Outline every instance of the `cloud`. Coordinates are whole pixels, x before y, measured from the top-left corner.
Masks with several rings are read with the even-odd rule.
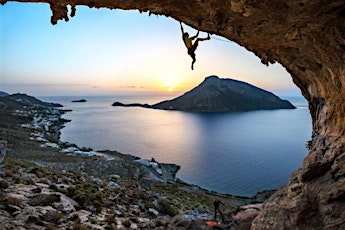
[[[127,85],[123,86],[119,86],[118,88],[126,88],[133,89],[138,88],[136,86],[132,85]]]
[[[12,84],[4,83],[6,84],[2,84],[2,86],[11,87],[15,86],[18,87],[82,87],[91,86],[87,84],[78,84],[60,83],[48,83],[50,84],[42,83],[20,83]]]

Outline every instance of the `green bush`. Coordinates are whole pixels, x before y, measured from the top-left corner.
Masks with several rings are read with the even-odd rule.
[[[4,203],[7,205],[11,205],[20,206],[22,204],[22,200],[16,197],[6,197],[8,198],[4,200]]]
[[[176,209],[171,203],[164,199],[160,199],[158,203],[160,208],[159,209],[160,212],[166,214],[170,216],[174,216],[178,214],[178,211]]]
[[[79,222],[81,221],[76,221],[73,226],[73,230],[92,230],[90,228],[85,225],[81,223]]]
[[[311,150],[312,146],[312,140],[311,140],[307,141],[307,143],[305,145],[308,150]]]
[[[0,180],[0,189],[5,189],[9,187],[9,185],[6,181],[2,180]]]
[[[47,206],[53,204],[55,202],[60,202],[61,199],[59,194],[39,194],[35,196],[30,198],[29,203],[30,205],[35,206]]]
[[[70,197],[73,199],[78,202],[80,206],[85,207],[86,205],[87,199],[86,194],[82,191],[78,190]]]
[[[68,196],[75,200],[82,208],[86,208],[88,203],[94,205],[94,206],[99,212],[104,204],[104,195],[103,193],[99,191],[97,186],[87,182],[84,183],[77,186],[72,186],[68,187],[67,191],[65,190],[60,190],[60,192],[64,193]]]

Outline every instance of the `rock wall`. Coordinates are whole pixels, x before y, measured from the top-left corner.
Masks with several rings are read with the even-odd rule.
[[[76,5],[85,5],[98,8],[105,7],[112,9],[118,8],[127,10],[132,9],[169,16],[177,20],[182,21],[195,28],[225,37],[243,46],[258,56],[264,64],[278,62],[282,64],[292,76],[294,82],[308,101],[313,122],[312,149],[300,168],[291,177],[288,184],[278,191],[264,206],[263,210],[252,224],[252,229],[340,229],[345,226],[345,214],[344,210],[345,188],[345,64],[345,0],[334,0],[330,1],[318,0],[257,0],[150,0],[97,0],[93,1],[87,0],[18,0],[22,2],[48,2],[53,13],[51,23],[56,24],[59,19],[69,20],[67,4],[71,5],[70,17],[76,15]],[[8,0],[0,0],[4,5]]]

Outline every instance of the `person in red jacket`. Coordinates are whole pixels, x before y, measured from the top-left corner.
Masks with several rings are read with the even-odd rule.
[[[195,53],[196,50],[198,45],[199,41],[210,40],[210,35],[208,34],[209,35],[205,38],[198,38],[199,34],[199,30],[195,36],[190,37],[188,33],[186,32],[184,32],[184,30],[181,21],[180,23],[182,34],[182,38],[186,47],[188,51],[188,53],[192,58],[193,59],[191,67],[193,71],[193,66],[196,60]],[[194,39],[196,39],[194,43],[193,42]]]

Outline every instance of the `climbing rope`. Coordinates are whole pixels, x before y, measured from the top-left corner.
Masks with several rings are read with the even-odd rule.
[[[214,36],[211,36],[211,38],[221,41],[225,42],[234,43],[233,41],[222,39],[218,38]]]

